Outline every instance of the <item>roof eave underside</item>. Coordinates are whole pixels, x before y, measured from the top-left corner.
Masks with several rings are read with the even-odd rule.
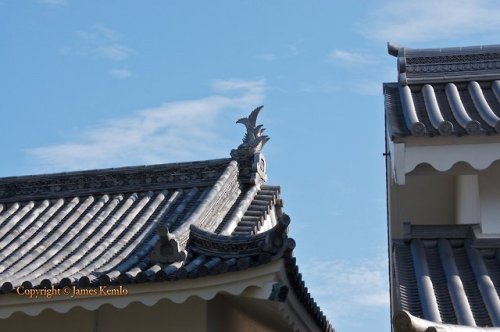
[[[106,290],[119,289],[126,290],[126,295],[105,297],[84,295],[68,299],[69,296],[40,296],[35,301],[27,296],[20,296],[16,294],[4,295],[0,307],[0,319],[6,319],[16,313],[21,312],[31,316],[37,316],[44,310],[51,310],[63,314],[78,306],[90,311],[96,310],[103,305],[109,304],[121,310],[133,302],[139,302],[147,306],[154,306],[159,300],[167,299],[180,305],[193,296],[209,301],[219,294],[228,294],[236,296],[244,296],[258,299],[275,301],[284,317],[295,331],[302,331],[305,323],[308,330],[315,331],[334,332],[333,328],[322,312],[307,291],[294,259],[288,255],[286,257],[255,267],[238,271],[193,279],[187,278],[175,282],[143,283],[138,283],[123,285],[116,284],[107,286]],[[280,299],[280,295],[276,296],[275,286],[284,287],[290,291],[285,297]]]
[[[46,309],[51,309],[59,313],[66,313],[74,307],[79,306],[91,311],[98,309],[101,305],[110,304],[117,308],[123,308],[134,302],[140,302],[148,306],[152,306],[162,299],[166,299],[179,304],[183,303],[191,297],[195,296],[207,301],[212,299],[218,294],[222,292],[237,296],[246,293],[256,298],[267,299],[270,292],[268,288],[272,287],[272,282],[277,280],[277,275],[282,265],[282,261],[276,261],[254,268],[227,274],[208,276],[202,279],[186,279],[173,282],[143,283],[122,285],[127,292],[127,296],[112,296],[104,298],[97,296],[81,296],[74,298],[67,296],[40,297],[35,301],[29,297],[12,294],[4,295],[0,307],[0,318],[5,319],[17,312],[22,312],[31,316],[36,316]],[[109,290],[120,285],[109,285]],[[254,291],[255,286],[259,291]]]

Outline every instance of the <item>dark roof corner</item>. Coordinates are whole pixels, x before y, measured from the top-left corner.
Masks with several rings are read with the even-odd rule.
[[[169,231],[168,227],[161,225],[157,229],[160,240],[156,242],[156,244],[153,250],[150,254],[150,259],[154,262],[165,264],[166,263],[183,262],[187,259],[187,254],[186,250],[181,249],[181,246],[179,242]]]
[[[294,246],[294,243],[288,243],[288,227],[290,223],[290,218],[287,214],[283,213],[281,217],[279,218],[277,223],[268,234],[263,245],[263,249],[266,251],[274,253],[274,254],[279,253],[283,254],[283,250],[289,246]]]
[[[288,237],[288,227],[290,223],[289,215],[283,214],[274,227],[266,231],[260,233],[238,236],[216,234],[205,230],[192,224],[190,228],[189,249],[198,255],[211,256],[219,256],[226,259],[235,258],[237,259],[250,258],[256,261],[260,264],[284,257],[289,257],[295,247],[295,241]]]
[[[231,151],[231,157],[238,162],[240,174],[240,179],[242,183],[259,184],[265,183],[267,179],[266,170],[266,164],[264,156],[260,152],[265,144],[270,139],[267,135],[263,135],[264,130],[263,125],[256,125],[257,116],[264,106],[259,106],[251,112],[251,114],[246,118],[241,118],[235,123],[242,123],[246,128],[246,132],[242,144],[239,145],[238,148]]]
[[[401,48],[398,44],[390,42],[387,42],[388,53],[393,56],[397,57],[399,52],[400,47]]]
[[[272,301],[285,302],[288,295],[289,289],[287,286],[282,283],[277,283],[273,284],[271,293],[268,299]]]

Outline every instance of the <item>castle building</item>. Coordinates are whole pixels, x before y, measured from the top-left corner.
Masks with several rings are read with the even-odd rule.
[[[434,49],[411,49],[388,43],[388,52],[397,58],[398,82],[384,84],[386,124],[388,222],[391,304],[394,331],[500,331],[500,95],[500,45]]]
[[[246,126],[245,141],[226,158],[214,160],[4,178],[0,179],[0,331],[190,331],[333,331],[332,327],[307,290],[293,255],[295,243],[288,235],[289,218],[284,212],[279,186],[267,185],[266,162],[261,150],[268,139],[256,122],[261,106],[248,117],[238,120]]]

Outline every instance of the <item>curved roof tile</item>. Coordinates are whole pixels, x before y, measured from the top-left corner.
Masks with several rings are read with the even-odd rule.
[[[445,136],[452,135],[456,136],[480,134],[496,134],[500,132],[500,45],[484,46],[464,48],[434,49],[408,49],[389,44],[389,53],[398,57],[398,83],[384,83],[385,106],[392,138],[411,136]]]
[[[397,299],[396,309],[404,311],[415,317],[420,317],[428,321],[440,324],[453,324],[483,327],[491,326],[500,327],[500,304],[499,300],[500,288],[500,240],[476,238],[473,230],[474,226],[466,225],[431,225],[427,226],[414,226],[406,227],[409,231],[404,240],[393,240],[392,251],[395,260],[394,271]]]

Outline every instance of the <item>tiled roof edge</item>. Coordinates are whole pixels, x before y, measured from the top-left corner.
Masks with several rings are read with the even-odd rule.
[[[283,214],[274,227],[264,232],[255,235],[233,236],[222,235],[209,232],[193,225],[191,228],[189,244],[191,250],[199,254],[214,256],[218,256],[224,258],[238,258],[253,255],[259,255],[259,259],[265,262],[277,257],[281,257],[288,246],[292,245],[289,241],[287,234],[287,230],[290,220],[289,215]]]
[[[495,45],[464,47],[442,48],[416,49],[406,48],[392,43],[388,43],[388,53],[398,58],[398,82],[403,85],[412,84],[420,84],[440,82],[453,82],[477,80],[490,80],[500,78],[500,45]]]
[[[403,242],[408,242],[414,239],[430,240],[447,239],[459,239],[469,241],[470,245],[475,248],[480,249],[496,248],[500,247],[500,237],[481,236],[480,228],[479,224],[447,225],[413,225],[410,223],[403,223]]]
[[[402,108],[400,95],[399,92],[399,84],[396,82],[384,82],[383,85],[384,102],[386,119],[386,125],[388,137],[392,140],[397,137],[403,137],[407,136],[411,134],[409,130],[405,127],[400,125],[398,120],[396,117],[397,114],[401,114],[401,108]]]
[[[395,314],[393,318],[393,324],[394,332],[406,332],[410,331],[419,332],[430,332],[445,331],[468,332],[478,331],[487,332],[500,332],[500,328],[496,327],[476,327],[459,325],[449,324],[444,324],[438,323],[417,317],[413,316],[409,312],[405,311],[400,311]]]
[[[500,44],[486,45],[482,45],[459,47],[431,48],[411,48],[403,47],[397,43],[389,42],[387,44],[389,54],[395,56],[408,56],[412,57],[425,56],[449,56],[467,54],[477,54],[496,53],[500,52]]]
[[[444,238],[453,239],[451,238],[464,239],[470,234],[472,225],[468,224],[458,225],[414,225],[408,222],[403,224],[403,234],[404,240],[409,240],[414,238],[421,239],[435,239]]]
[[[322,331],[327,332],[335,332],[335,330],[309,292],[307,288],[297,265],[295,257],[292,256],[292,251],[287,251],[284,256],[285,260],[285,267],[288,279],[295,293],[306,310],[311,316]]]
[[[128,167],[48,174],[0,178],[0,202],[8,202],[29,199],[30,200],[91,194],[95,192],[106,193],[129,191],[147,188],[151,190],[158,189],[183,188],[213,184],[230,163],[230,158],[205,161]]]

